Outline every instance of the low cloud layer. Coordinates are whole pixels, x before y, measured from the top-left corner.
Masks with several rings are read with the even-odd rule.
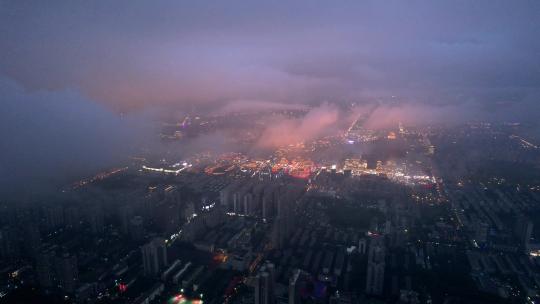
[[[29,92],[18,84],[4,77],[0,77],[1,104],[0,119],[0,149],[1,153],[0,164],[0,194],[11,193],[19,194],[38,191],[72,181],[84,174],[91,174],[112,165],[117,165],[138,148],[140,144],[148,138],[150,128],[149,121],[141,116],[121,116],[110,111],[105,107],[83,96],[74,90]]]
[[[276,120],[267,126],[256,145],[258,148],[272,148],[294,144],[326,135],[333,135],[338,130],[338,126],[351,119],[343,113],[335,106],[324,104],[309,111],[304,117],[296,119],[288,119],[284,118]]]
[[[306,110],[308,109],[307,105],[294,103],[292,104],[258,100],[237,100],[233,101],[227,102],[224,106],[220,107],[215,111],[210,111],[211,115],[212,114],[224,115],[237,112],[245,113],[256,112],[274,110]]]
[[[370,129],[395,128],[400,122],[407,126],[444,125],[452,125],[471,122],[525,122],[529,124],[538,126],[535,116],[530,113],[540,111],[540,103],[533,102],[497,102],[487,105],[481,103],[467,102],[452,104],[443,104],[437,105],[414,102],[404,102],[396,104],[387,104],[377,105],[369,116],[365,123],[365,127]],[[536,100],[540,100],[540,94]]]

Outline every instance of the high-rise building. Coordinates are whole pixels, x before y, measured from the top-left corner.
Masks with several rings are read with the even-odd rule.
[[[134,214],[132,207],[128,205],[124,205],[126,206],[121,206],[119,210],[118,211],[120,222],[120,226],[122,233],[128,235],[130,231],[131,219],[133,218]]]
[[[293,273],[289,280],[288,295],[288,304],[292,304],[299,303],[299,299],[296,299],[300,296],[299,292],[300,286],[300,276],[303,272],[299,269],[296,269]]]
[[[64,211],[64,216],[66,228],[70,229],[74,229],[78,228],[81,222],[79,208],[76,206],[71,205],[71,206],[66,207]]]
[[[266,304],[275,303],[275,267],[273,263],[267,262],[259,269],[259,272],[255,278],[255,304]]]
[[[475,222],[473,226],[474,230],[474,239],[475,239],[477,243],[482,244],[486,243],[489,230],[489,226],[490,225],[485,222],[480,220]]]
[[[234,211],[235,198],[235,194],[242,184],[240,183],[232,183],[220,191],[220,203],[222,207],[223,205],[228,212],[233,211]]]
[[[270,184],[265,187],[264,192],[262,196],[261,203],[261,215],[263,219],[268,219],[271,217],[276,215],[277,209],[277,199],[279,195],[279,186],[277,185]]]
[[[78,273],[77,258],[69,253],[65,253],[56,258],[56,273],[59,285],[64,292],[69,293],[74,293],[78,285]]]
[[[39,284],[42,289],[47,289],[53,287],[54,282],[53,261],[54,263],[55,253],[51,250],[43,250],[37,255],[36,260],[36,276]]]
[[[373,295],[382,295],[384,283],[385,259],[385,255],[384,238],[380,236],[376,236],[371,239],[370,244],[368,255],[367,275],[366,280],[366,293]]]
[[[316,280],[308,273],[299,269],[293,270],[293,272],[289,280],[288,295],[288,304],[318,303],[313,301],[313,298],[317,298],[321,299],[324,298],[324,290],[326,289],[324,284],[320,282],[320,286],[316,286]]]
[[[158,229],[163,233],[169,235],[179,230],[180,224],[180,207],[178,203],[168,203],[164,201],[155,207],[155,222]]]
[[[167,249],[165,239],[161,238],[154,238],[153,240],[146,244],[141,247],[142,256],[143,262],[144,274],[149,276],[153,276],[158,275],[161,270],[168,265],[167,260]]]
[[[294,189],[289,188],[284,190],[279,196],[276,201],[277,212],[275,217],[273,230],[272,241],[275,248],[279,248],[283,247],[286,241],[294,230],[295,222],[294,214],[295,214],[294,208],[296,200],[299,196],[299,193],[295,192]]]
[[[43,208],[43,218],[44,216],[43,228],[48,231],[56,229],[60,227],[64,224],[64,214],[63,209],[61,205],[53,205],[51,206],[47,206]]]
[[[274,220],[274,222],[272,228],[272,236],[271,234],[272,239],[271,239],[273,247],[279,249],[283,247],[284,246],[288,236],[287,234],[287,230],[284,217],[277,216]]]
[[[104,222],[104,214],[102,208],[99,206],[92,206],[88,212],[87,217],[88,222],[89,222],[92,234],[98,235],[103,233],[105,229]]]
[[[19,253],[19,249],[16,231],[12,228],[8,226],[0,228],[0,258],[5,259],[13,258],[17,257]]]
[[[129,231],[130,237],[133,241],[140,241],[144,238],[144,234],[143,219],[141,216],[134,216],[130,221]]]
[[[23,237],[24,241],[22,244],[24,256],[35,259],[39,252],[41,245],[41,237],[40,232],[37,226],[33,222],[29,222],[24,224],[23,231]]]
[[[523,216],[518,218],[517,217],[514,229],[514,235],[517,237],[520,244],[525,251],[529,250],[529,245],[532,234],[533,228],[533,223],[527,218]]]
[[[273,263],[267,262],[265,266],[266,270],[266,271],[269,275],[269,303],[275,303],[275,299],[276,285],[275,287],[276,281],[275,266]]]
[[[255,278],[255,304],[268,304],[273,302],[270,302],[270,276],[268,272],[259,272]]]
[[[358,250],[360,254],[365,254],[366,252],[366,239],[364,238],[360,238],[358,246]]]

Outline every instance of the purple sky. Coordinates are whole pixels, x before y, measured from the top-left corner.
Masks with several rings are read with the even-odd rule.
[[[229,102],[250,101],[293,103],[313,103],[343,101],[364,102],[396,96],[400,101],[433,104],[477,103],[490,106],[511,103],[535,103],[540,93],[540,1],[227,1],[2,1],[0,5],[0,74],[15,81],[28,90],[55,90],[72,89],[117,111],[156,105],[223,105]]]

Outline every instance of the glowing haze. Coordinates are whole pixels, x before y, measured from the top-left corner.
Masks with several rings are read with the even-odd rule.
[[[340,116],[338,110],[334,107],[325,104],[311,110],[301,119],[280,119],[266,128],[257,144],[261,148],[272,147],[276,147],[293,144],[303,141],[313,139],[320,136],[333,134],[336,130],[334,128],[338,122]]]
[[[70,170],[70,165],[83,158],[86,164],[102,164],[137,141],[133,138],[145,133],[131,116],[156,110],[214,113],[276,108],[312,108],[304,119],[279,119],[263,133],[267,140],[259,142],[260,146],[273,146],[319,136],[351,117],[336,108],[343,104],[379,105],[366,125],[375,128],[403,122],[408,124],[486,119],[535,121],[540,108],[540,1],[271,1],[0,1],[0,115],[2,142],[1,175],[5,182],[15,175],[25,176],[54,169]]]

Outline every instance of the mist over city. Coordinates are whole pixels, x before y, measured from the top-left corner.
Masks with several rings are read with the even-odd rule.
[[[536,1],[150,1],[0,1],[0,303],[141,303],[372,304],[540,303],[540,47],[540,3]]]

